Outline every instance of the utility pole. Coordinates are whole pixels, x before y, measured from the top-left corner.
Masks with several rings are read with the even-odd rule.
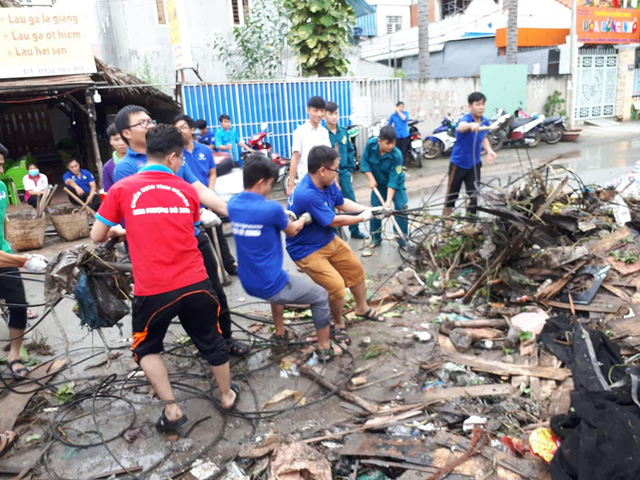
[[[429,0],[419,0],[418,5],[419,46],[419,78],[424,81],[430,77],[430,63],[429,40],[429,25],[430,21]]]
[[[578,96],[579,74],[578,64],[579,56],[579,52],[577,34],[577,0],[572,0],[571,30],[570,33],[570,68],[571,82],[570,101],[568,113],[569,119],[569,125],[571,129],[576,129],[576,124],[577,102]]]
[[[509,0],[507,34],[507,44],[506,51],[507,63],[512,65],[517,64],[518,42],[518,0]]]

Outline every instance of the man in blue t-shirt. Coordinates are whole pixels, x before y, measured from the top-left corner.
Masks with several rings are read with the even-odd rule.
[[[456,142],[452,151],[450,159],[448,186],[445,206],[443,210],[443,216],[449,216],[452,212],[461,189],[463,182],[469,201],[467,208],[467,215],[475,215],[477,211],[477,187],[480,181],[482,164],[481,155],[483,147],[487,154],[487,163],[491,164],[496,159],[496,154],[492,149],[489,141],[486,137],[487,131],[481,131],[480,127],[489,125],[490,121],[483,116],[485,110],[486,96],[479,92],[474,92],[468,96],[469,112],[460,119],[456,132]]]
[[[207,145],[211,151],[215,151],[215,135],[213,131],[209,130],[207,124],[206,120],[202,119],[195,120],[195,128],[199,131],[199,135],[197,137],[197,141],[202,144]]]
[[[79,200],[76,199],[69,195],[69,199],[72,204],[79,206],[86,203],[92,210],[97,211],[101,203],[101,198],[97,193],[97,189],[95,179],[92,173],[85,169],[81,169],[79,163],[76,159],[72,159],[67,162],[67,172],[64,173],[63,180],[66,190],[73,193]]]
[[[183,165],[185,165],[191,170],[201,183],[213,191],[215,187],[217,170],[213,155],[208,147],[198,142],[194,142],[195,123],[192,118],[186,115],[179,115],[174,120],[174,124],[181,133],[185,141],[185,148],[183,154]],[[235,259],[229,248],[228,244],[224,235],[222,224],[216,226],[217,237],[221,252],[223,265],[228,274],[233,275],[237,275],[237,268]],[[212,242],[216,242],[211,228],[206,228],[207,232]]]
[[[404,109],[404,103],[400,100],[396,105],[396,109],[389,119],[388,126],[392,126],[394,128],[396,135],[396,146],[400,151],[402,155],[403,164],[409,151],[410,141],[410,136],[408,124],[409,118],[409,112]]]
[[[341,352],[338,347],[332,345],[330,339],[330,329],[331,317],[327,293],[323,288],[304,277],[291,277],[283,269],[283,251],[280,231],[284,231],[290,237],[299,233],[303,228],[308,215],[303,215],[297,220],[290,219],[279,203],[265,199],[278,177],[278,167],[262,154],[252,154],[245,162],[243,174],[245,190],[230,200],[228,207],[237,249],[239,276],[246,293],[270,302],[275,328],[274,340],[282,342],[287,342],[295,339],[294,335],[284,327],[283,313],[285,304],[311,304],[312,317],[318,338],[318,354],[321,360],[328,361]]]
[[[287,238],[287,251],[294,262],[318,284],[324,287],[328,292],[331,311],[336,328],[334,339],[350,344],[343,318],[345,287],[349,288],[353,295],[356,303],[355,312],[357,316],[373,321],[383,322],[385,318],[369,307],[366,298],[365,276],[363,266],[347,243],[335,235],[334,228],[351,225],[371,220],[374,212],[381,212],[382,208],[372,209],[348,199],[344,199],[336,183],[339,171],[340,158],[335,149],[325,146],[316,146],[310,150],[308,158],[308,172],[294,189],[288,200],[289,209],[299,216],[306,212],[310,215],[312,222],[294,237]],[[357,215],[336,215],[335,209],[347,213],[357,213]]]

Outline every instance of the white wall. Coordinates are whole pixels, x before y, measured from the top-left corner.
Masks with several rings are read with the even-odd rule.
[[[155,0],[137,0],[133,1],[113,0],[97,1],[95,9],[98,28],[99,56],[106,62],[133,74],[141,71],[146,57],[150,64],[152,77],[160,83],[175,83],[175,68],[169,36],[168,26],[158,24]],[[193,61],[203,79],[213,82],[226,80],[225,67],[217,60],[212,47],[212,39],[216,33],[231,34],[229,0],[188,0],[186,14],[192,50]],[[186,80],[194,82],[198,79],[192,72],[186,71]]]
[[[459,114],[468,112],[467,99],[469,94],[480,89],[480,78],[442,78],[424,81],[406,80],[402,81],[402,90],[403,100],[412,118],[421,120],[418,126],[423,137],[433,131],[441,122],[444,117],[457,118]],[[544,105],[549,97],[556,90],[560,91],[563,99],[567,99],[567,75],[552,76],[537,76],[529,75],[527,81],[527,113],[544,113]],[[418,116],[421,111],[426,112],[423,117]],[[487,115],[492,116],[493,112]]]
[[[406,30],[411,27],[410,16],[411,0],[372,0],[367,3],[376,6],[376,16],[378,36],[382,36],[387,34],[387,16],[402,16],[402,25],[401,30]]]

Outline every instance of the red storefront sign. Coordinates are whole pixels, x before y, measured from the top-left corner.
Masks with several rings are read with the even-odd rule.
[[[636,9],[587,7],[587,6],[577,8],[577,34],[579,42],[593,44],[623,44],[640,42],[640,10]]]

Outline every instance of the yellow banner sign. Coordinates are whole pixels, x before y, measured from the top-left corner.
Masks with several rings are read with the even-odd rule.
[[[83,15],[69,9],[31,7],[33,8],[0,8],[0,78],[17,78],[92,73],[96,72],[96,68],[91,43],[87,31],[87,22]]]
[[[184,0],[167,0],[166,5],[170,38],[173,51],[174,61],[176,70],[194,67],[192,58],[190,41],[188,33],[186,29],[186,14]]]

